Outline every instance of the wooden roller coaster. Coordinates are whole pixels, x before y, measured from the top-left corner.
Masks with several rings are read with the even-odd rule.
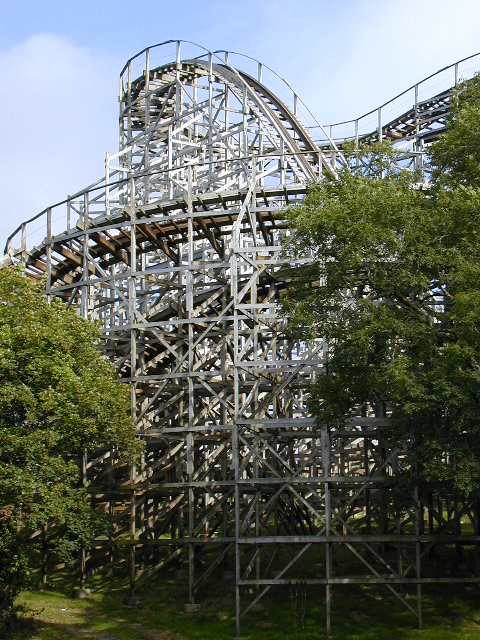
[[[105,350],[130,388],[132,417],[146,446],[139,462],[129,466],[110,445],[82,455],[82,477],[93,504],[112,514],[116,533],[82,552],[83,579],[89,571],[125,563],[129,568],[132,593],[154,573],[169,566],[188,575],[190,604],[196,601],[212,576],[229,576],[236,593],[237,634],[241,618],[273,587],[313,584],[324,586],[329,631],[332,586],[347,584],[380,584],[389,589],[422,622],[421,585],[433,582],[480,582],[478,504],[463,504],[454,496],[415,492],[414,510],[393,517],[389,511],[391,479],[408,460],[388,443],[388,418],[378,409],[352,419],[342,431],[329,432],[308,415],[306,400],[310,384],[323,366],[324,343],[307,343],[292,336],[277,304],[285,284],[279,239],[285,228],[282,209],[301,200],[310,182],[334,175],[347,163],[341,151],[345,140],[364,142],[387,139],[409,152],[415,167],[423,168],[426,145],[442,131],[458,75],[479,66],[480,54],[444,69],[373,112],[350,122],[322,127],[291,87],[265,65],[239,54],[208,51],[192,43],[172,41],[146,49],[127,62],[120,79],[120,150],[106,158],[105,178],[24,223],[9,237],[4,263],[23,262],[32,277],[46,276],[46,295],[59,297],[85,317],[101,321]],[[462,576],[449,574],[447,559],[467,567]],[[47,530],[43,571],[50,558]],[[346,564],[333,562],[347,553],[352,559]],[[406,599],[407,588],[413,589],[417,600]]]

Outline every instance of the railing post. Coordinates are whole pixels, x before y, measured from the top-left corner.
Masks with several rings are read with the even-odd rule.
[[[110,169],[110,156],[109,152],[106,152],[105,167],[105,207],[106,215],[108,216],[110,212],[110,206],[109,185],[110,179],[109,175]]]
[[[176,66],[177,72],[178,72],[181,62],[181,42],[179,39],[176,44]]]
[[[359,146],[359,121],[357,118],[355,121],[355,148],[357,151],[355,159],[355,166],[357,171],[358,171],[359,165],[359,156],[358,152]]]
[[[27,249],[26,228],[26,223],[22,223],[21,238],[21,242],[22,258],[22,262],[26,264],[27,258]]]
[[[67,194],[67,211],[66,222],[67,232],[70,231],[71,227],[71,196]]]
[[[329,131],[331,154],[331,161],[332,169],[335,170],[336,162],[336,155],[333,143],[333,128],[331,125]]]
[[[51,298],[50,294],[51,290],[51,278],[52,274],[51,253],[52,226],[52,209],[48,207],[47,212],[47,230],[46,253],[46,275],[47,279],[46,288],[47,300],[50,304]]]
[[[417,83],[415,86],[415,103],[414,107],[415,119],[415,135],[414,150],[415,154],[414,161],[414,166],[416,171],[422,171],[423,167],[422,142],[420,138],[420,130],[419,107],[419,86]]]

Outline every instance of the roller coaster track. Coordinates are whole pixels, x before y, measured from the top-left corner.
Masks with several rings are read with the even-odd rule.
[[[323,342],[308,344],[291,336],[277,308],[284,282],[279,237],[284,228],[283,207],[301,201],[309,184],[327,174],[334,178],[346,161],[341,150],[346,139],[368,143],[386,138],[410,151],[417,166],[427,144],[442,132],[460,70],[480,59],[474,56],[436,73],[373,112],[350,122],[322,127],[288,83],[263,64],[238,54],[208,51],[190,42],[171,41],[144,50],[127,62],[120,77],[120,150],[106,158],[106,173],[103,179],[23,223],[8,239],[4,264],[23,262],[30,277],[46,276],[46,294],[58,296],[85,317],[100,321],[108,355],[131,390],[133,418],[146,449],[139,463],[131,468],[108,447],[84,455],[83,480],[95,505],[104,507],[114,518],[116,533],[110,542],[98,540],[87,556],[87,569],[128,562],[132,592],[153,573],[172,565],[188,574],[191,604],[212,576],[234,570],[238,632],[241,619],[271,587],[285,585],[324,585],[328,620],[332,584],[383,583],[421,620],[421,602],[414,608],[396,587],[400,584],[419,586],[430,579],[422,563],[422,552],[439,537],[448,545],[461,517],[473,512],[469,504],[438,512],[434,496],[425,496],[420,508],[430,522],[428,533],[420,525],[420,511],[391,522],[381,508],[384,480],[404,463],[401,452],[389,450],[385,438],[386,420],[375,414],[353,419],[344,431],[331,434],[315,426],[308,414],[306,399],[311,382],[323,365]],[[342,547],[352,553],[362,572],[340,576],[332,574],[332,550]],[[396,569],[383,553],[387,542],[397,550]],[[457,538],[458,544],[478,545],[477,537]],[[322,574],[308,569],[321,563]],[[388,125],[381,121],[394,110]]]
[[[440,70],[422,80],[375,109],[355,119],[325,126],[324,129],[328,131],[330,139],[320,138],[315,141],[325,154],[330,150],[335,165],[335,150],[330,146],[333,140],[338,148],[343,148],[345,141],[367,145],[388,139],[392,144],[411,151],[414,158],[416,168],[423,168],[426,148],[444,131],[450,109],[450,104],[455,89],[461,80],[467,79],[479,70],[479,54],[474,54]]]
[[[368,133],[359,135],[357,139],[358,143],[367,145],[384,140],[388,140],[393,143],[400,141],[417,140],[417,145],[420,140],[427,144],[435,140],[444,131],[448,114],[450,110],[450,103],[453,95],[453,89],[449,89],[413,106],[398,117],[376,129]],[[324,150],[328,149],[328,145],[324,143],[319,146]],[[338,146],[342,148],[344,140]]]

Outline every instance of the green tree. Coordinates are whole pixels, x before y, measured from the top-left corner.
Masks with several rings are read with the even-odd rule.
[[[480,75],[476,75],[472,80],[463,83],[455,93],[452,102],[446,131],[437,141],[432,149],[432,156],[433,176],[435,183],[454,188],[460,184],[476,188],[480,188]]]
[[[3,268],[0,272],[0,586],[0,626],[6,626],[14,614],[13,601],[19,590],[25,585],[29,568],[29,551],[32,546],[25,544],[30,534],[46,523],[53,523],[62,532],[57,541],[59,553],[66,557],[75,553],[80,545],[87,544],[104,521],[88,507],[84,491],[79,485],[78,454],[106,440],[116,444],[127,456],[134,450],[134,432],[129,416],[129,396],[127,387],[117,381],[113,365],[101,353],[97,345],[101,337],[95,325],[82,319],[72,310],[67,310],[59,300],[47,303],[42,282],[34,283],[26,277],[21,269]]]
[[[402,167],[402,158],[385,144],[351,153],[353,168],[361,158],[359,171],[343,170],[337,180],[327,180],[311,188],[302,206],[288,210],[291,235],[285,242],[286,254],[301,261],[309,254],[314,261],[290,270],[291,285],[282,302],[294,331],[308,339],[324,337],[328,344],[327,364],[311,392],[311,410],[320,422],[334,428],[359,411],[386,408],[391,418],[392,434],[409,448],[419,481],[434,481],[467,496],[480,487],[480,77],[461,86],[454,99],[445,134],[431,147],[432,171],[430,182]]]

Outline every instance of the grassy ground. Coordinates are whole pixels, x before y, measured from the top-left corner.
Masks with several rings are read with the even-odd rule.
[[[128,594],[127,582],[123,576],[112,579],[96,576],[88,582],[93,594],[88,599],[76,600],[71,598],[73,583],[67,578],[57,578],[48,590],[25,592],[19,600],[34,614],[33,628],[27,626],[10,637],[15,640],[56,640],[72,638],[96,638],[100,640],[144,639],[171,640],[224,640],[235,636],[234,597],[232,585],[217,578],[209,582],[208,591],[199,597],[202,612],[189,615],[183,613],[183,606],[187,601],[186,585],[175,580],[173,573],[166,572],[137,594],[143,599],[139,606],[131,609],[125,606],[124,599]],[[332,639],[337,640],[458,640],[478,640],[480,636],[480,588],[459,586],[425,589],[423,600],[424,630],[419,633],[416,621],[403,605],[379,587],[367,588],[342,586],[333,591],[332,622]],[[242,622],[242,638],[250,640],[311,640],[325,637],[324,590],[310,586],[304,596],[284,587],[271,590],[264,600],[264,609],[246,615]],[[406,594],[414,606],[414,596]]]

